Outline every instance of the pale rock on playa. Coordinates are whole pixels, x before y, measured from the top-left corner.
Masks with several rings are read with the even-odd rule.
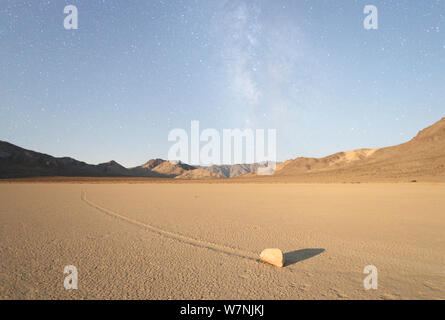
[[[271,264],[280,268],[284,266],[284,256],[281,250],[276,248],[272,249],[266,249],[261,252],[260,257],[261,261]]]

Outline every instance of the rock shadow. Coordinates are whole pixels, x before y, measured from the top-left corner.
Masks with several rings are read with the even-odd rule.
[[[306,249],[303,249],[297,250],[290,252],[288,252],[284,254],[285,262],[284,267],[286,267],[299,262],[302,261],[309,259],[320,254],[325,251],[325,249],[319,248],[310,248]]]

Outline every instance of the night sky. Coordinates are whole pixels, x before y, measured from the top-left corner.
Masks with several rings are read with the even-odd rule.
[[[373,148],[402,143],[413,137],[420,130],[445,116],[445,1],[276,1],[157,1],[153,0],[109,1],[88,0],[76,1],[0,1],[0,138],[25,148],[58,156],[69,156],[91,163],[99,163],[113,159],[126,166],[135,166],[157,157],[165,158],[172,143],[167,140],[168,132],[176,127],[190,131],[190,120],[199,120],[201,129],[246,128],[277,129],[278,161],[301,156],[324,156],[334,152],[366,147]],[[363,7],[369,3],[378,7],[378,30],[365,30]],[[79,25],[77,30],[64,30],[64,7],[71,4],[78,8]]]

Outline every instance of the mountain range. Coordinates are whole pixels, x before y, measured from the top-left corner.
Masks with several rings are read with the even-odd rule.
[[[277,165],[276,171],[273,176],[274,180],[301,182],[335,182],[342,181],[346,182],[399,181],[445,181],[445,117],[441,120],[419,132],[416,137],[405,143],[399,145],[375,149],[361,149],[338,153],[322,158],[309,158],[301,157],[287,161]],[[255,175],[247,174],[242,178],[250,178]]]
[[[4,141],[0,141],[0,178],[13,178],[53,176],[80,177],[136,177],[159,178],[192,179],[219,179],[226,178],[288,181],[315,181],[332,182],[343,181],[347,182],[374,181],[416,181],[420,179],[424,180],[445,181],[445,117],[435,124],[419,132],[417,136],[405,143],[389,147],[374,149],[361,149],[338,153],[322,158],[312,158],[300,157],[277,164],[275,173],[270,176],[259,176],[255,173],[262,164],[213,165],[208,167],[188,165],[179,161],[169,161],[161,159],[152,159],[140,166],[132,168],[126,168],[114,161],[93,165],[67,157],[58,158],[45,154],[25,149]]]
[[[234,177],[238,175],[248,173],[255,169],[258,165],[254,164],[250,165],[229,165],[205,167],[192,166],[178,161],[169,161],[161,159],[152,159],[140,166],[130,168],[126,168],[113,160],[108,162],[95,165],[90,164],[68,157],[57,158],[49,155],[25,149],[4,141],[0,141],[0,178],[48,177],[53,176],[80,177],[146,177],[167,178],[190,179],[227,178]]]

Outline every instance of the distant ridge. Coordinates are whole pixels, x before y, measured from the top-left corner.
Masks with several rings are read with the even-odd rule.
[[[309,158],[301,157],[278,164],[275,173],[270,176],[259,176],[255,173],[261,164],[215,165],[206,167],[200,166],[193,166],[177,161],[169,161],[161,159],[152,159],[140,166],[132,168],[126,168],[114,161],[93,165],[67,157],[56,158],[49,155],[25,149],[4,141],[0,141],[0,178],[42,177],[48,176],[87,177],[148,177],[186,179],[219,179],[224,178],[251,179],[268,181],[335,182],[388,181],[416,181],[420,180],[437,181],[445,181],[445,117],[440,121],[422,130],[410,141],[394,146],[376,149],[361,149],[338,153],[322,158]]]
[[[67,157],[58,158],[45,154],[25,149],[4,141],[0,141],[0,178],[51,177],[63,176],[70,177],[132,177],[194,179],[216,179],[234,176],[239,174],[251,172],[256,165],[247,165],[221,166],[203,167],[197,167],[189,165],[179,161],[171,161],[160,159],[152,159],[148,161],[143,165],[131,168],[126,168],[113,160],[108,162],[95,165],[90,164]],[[227,174],[219,174],[223,170],[227,170]]]
[[[244,174],[256,172],[257,170],[261,165],[262,164],[255,163],[251,164],[246,164],[224,165],[214,165],[206,167],[201,167],[201,168],[217,175],[219,175],[223,178],[232,178]]]

